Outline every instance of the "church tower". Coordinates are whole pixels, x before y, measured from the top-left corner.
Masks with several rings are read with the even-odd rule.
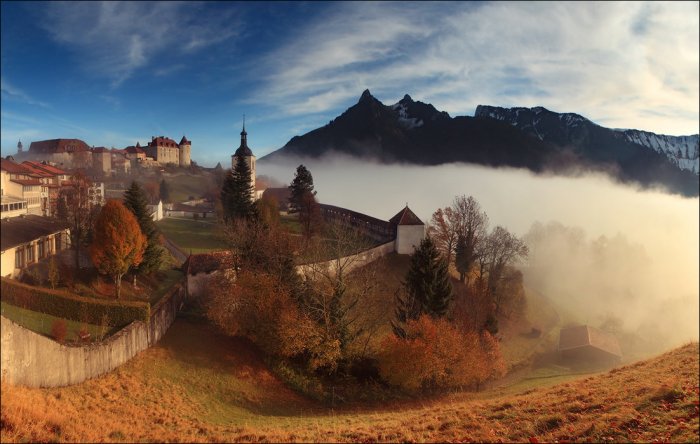
[[[241,137],[241,141],[239,147],[232,156],[231,167],[232,169],[235,168],[236,161],[239,156],[243,157],[248,165],[251,173],[251,183],[254,190],[255,190],[256,168],[256,159],[252,151],[247,144],[247,133],[245,129],[245,119],[244,117],[242,132],[240,133]]]
[[[22,140],[19,140],[17,146],[17,154],[22,154],[23,152],[23,145],[21,141]]]

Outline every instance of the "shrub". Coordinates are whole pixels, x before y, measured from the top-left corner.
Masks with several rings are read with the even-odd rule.
[[[58,319],[53,321],[51,328],[51,334],[54,339],[59,342],[63,343],[67,335],[67,324],[65,320],[61,319]]]
[[[150,314],[150,309],[148,303],[106,300],[99,300],[92,298],[80,296],[63,291],[29,286],[6,278],[2,278],[0,287],[3,301],[20,307],[66,319],[99,325],[103,315],[107,314],[112,326],[124,326],[136,320],[148,321]]]
[[[423,314],[418,320],[411,320],[406,325],[406,339],[392,335],[385,339],[378,359],[381,376],[389,383],[411,391],[462,386],[477,386],[489,378],[503,373],[504,368],[497,342],[487,332],[480,336],[472,332],[462,333],[445,319],[435,319]]]

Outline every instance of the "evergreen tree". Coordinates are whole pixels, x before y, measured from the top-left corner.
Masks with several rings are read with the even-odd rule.
[[[124,205],[136,218],[142,233],[147,237],[147,245],[143,255],[143,260],[133,272],[140,274],[146,274],[158,270],[163,260],[164,250],[160,244],[159,239],[159,232],[148,208],[148,202],[144,191],[135,180],[124,194]]]
[[[170,202],[170,188],[165,179],[162,179],[160,183],[159,190],[160,197],[161,199],[164,203],[169,202]]]
[[[224,215],[224,220],[229,221],[240,218],[248,219],[255,218],[257,214],[256,207],[252,198],[254,191],[251,181],[251,170],[243,156],[236,156],[236,163],[233,170],[228,173],[224,181],[221,191],[221,199]]]
[[[290,193],[289,204],[290,202],[290,213],[295,213],[303,211],[304,207],[304,196],[310,194],[313,196],[317,195],[314,190],[313,177],[307,168],[302,164],[297,167],[294,179],[289,187]]]
[[[451,284],[449,278],[447,262],[440,254],[430,237],[425,237],[412,255],[409,269],[406,276],[404,284],[408,298],[416,301],[420,306],[421,312],[435,317],[443,317],[446,313],[453,296]]]

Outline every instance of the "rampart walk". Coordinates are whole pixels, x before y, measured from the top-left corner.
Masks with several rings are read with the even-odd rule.
[[[62,345],[51,339],[29,330],[4,317],[0,318],[1,347],[0,366],[2,377],[6,382],[32,387],[57,387],[76,384],[106,373],[125,363],[137,354],[158,342],[173,322],[185,299],[185,289],[179,284],[152,307],[149,322],[137,321],[133,322],[114,335],[101,342],[79,346]]]

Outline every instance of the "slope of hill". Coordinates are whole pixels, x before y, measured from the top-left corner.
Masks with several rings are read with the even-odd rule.
[[[46,389],[29,389],[2,384],[2,398],[0,414],[0,441],[214,441],[529,441],[653,441],[698,442],[698,343],[693,343],[652,359],[554,386],[542,386],[521,392],[500,389],[477,393],[465,393],[426,400],[396,401],[372,408],[356,406],[333,410],[301,397],[284,386],[269,372],[249,344],[219,335],[203,324],[179,318],[158,345],[142,353],[115,372],[73,387]]]
[[[453,162],[465,162],[493,166],[523,167],[538,172],[545,170],[562,173],[582,169],[604,171],[621,180],[646,186],[663,185],[672,191],[691,196],[698,195],[697,136],[673,137],[634,130],[618,131],[604,128],[576,114],[558,114],[542,108],[503,108],[478,105],[474,117],[459,116],[453,118],[428,104],[413,100],[407,95],[395,105],[386,106],[365,90],[357,103],[327,125],[291,139],[284,147],[260,159],[264,162],[286,156],[303,156],[316,157],[335,152],[389,163],[402,162],[424,165],[434,165]]]

